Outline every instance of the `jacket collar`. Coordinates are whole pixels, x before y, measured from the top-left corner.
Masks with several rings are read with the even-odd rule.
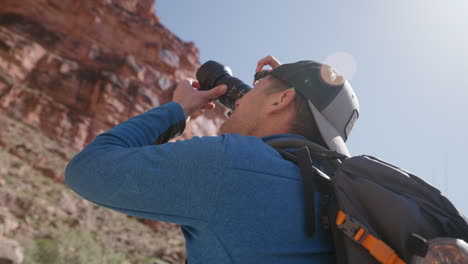
[[[295,139],[310,140],[303,136],[296,134],[274,134],[276,135],[271,135],[263,137],[262,138],[263,141],[267,143],[268,142],[269,142],[282,139]]]

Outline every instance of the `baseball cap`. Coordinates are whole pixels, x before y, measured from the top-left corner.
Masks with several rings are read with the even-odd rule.
[[[335,69],[328,65],[313,61],[300,61],[294,63],[279,65],[268,74],[282,81],[305,97],[313,114],[321,136],[328,148],[350,157],[349,151],[345,143],[355,123],[359,116],[359,104],[356,96],[350,84]]]

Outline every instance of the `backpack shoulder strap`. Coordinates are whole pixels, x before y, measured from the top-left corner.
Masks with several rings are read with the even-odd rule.
[[[315,160],[327,160],[326,164],[329,165],[325,168],[327,173],[333,172],[337,167],[341,165],[342,161],[349,157],[335,151],[329,150],[318,144],[308,140],[296,139],[280,139],[282,140],[269,141],[271,142],[264,142],[269,145],[279,152],[284,158],[293,162],[299,165],[297,162],[297,159],[293,158],[294,154],[286,154],[284,149],[299,149],[305,147],[309,150],[309,156]]]
[[[313,142],[305,140],[295,139],[287,139],[268,142],[266,143],[274,148],[286,159],[296,164],[300,168],[303,184],[304,193],[305,225],[306,232],[308,236],[313,236],[315,229],[315,223],[316,219],[315,212],[315,193],[317,189],[317,183],[330,187],[330,177],[313,165],[312,160],[321,160],[326,159],[333,163],[332,166],[336,168],[340,162],[340,160],[348,157],[337,152],[328,150]],[[296,149],[293,151],[287,151],[284,149]]]
[[[325,148],[318,144],[308,140],[296,139],[282,139],[280,140],[271,141],[269,142],[264,142],[276,149],[286,149],[301,148],[306,146],[309,150],[311,154],[313,153],[321,156],[326,157],[333,159],[344,159],[348,157],[348,156],[339,153],[335,151],[329,150]]]

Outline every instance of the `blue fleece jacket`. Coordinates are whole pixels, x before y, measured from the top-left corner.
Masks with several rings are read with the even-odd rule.
[[[313,237],[307,237],[305,229],[303,190],[299,168],[292,163],[283,159],[279,153],[265,143],[271,140],[295,137],[305,139],[300,136],[289,134],[274,135],[263,138],[233,134],[225,134],[214,137],[197,137],[187,140],[154,145],[155,142],[163,142],[182,131],[185,125],[184,113],[179,104],[172,102],[130,119],[101,134],[69,162],[66,171],[66,183],[79,195],[99,205],[135,216],[180,224],[185,238],[189,264],[208,263],[266,263],[270,264],[331,263],[334,251],[330,235],[322,230],[320,223],[316,222],[316,231]]]

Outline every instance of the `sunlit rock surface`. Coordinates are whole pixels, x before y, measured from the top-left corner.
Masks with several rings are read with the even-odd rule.
[[[24,248],[54,228],[64,225],[91,230],[93,235],[108,231],[101,240],[105,241],[112,240],[115,251],[125,254],[157,257],[170,263],[183,259],[183,241],[176,226],[128,217],[85,203],[63,185],[63,173],[68,160],[100,133],[129,118],[170,101],[177,81],[187,78],[193,78],[199,65],[198,50],[193,43],[182,41],[162,25],[153,10],[154,0],[2,0],[0,4],[0,157],[0,197],[7,199],[0,202],[0,208],[9,221],[0,225],[5,230],[1,236],[7,241],[18,239]],[[204,135],[215,135],[221,122],[223,109],[219,106],[217,110],[198,114],[189,124],[181,139]],[[144,235],[142,230],[133,231],[123,222],[128,221],[147,223],[140,228],[148,228],[158,235]],[[106,217],[120,223],[112,232],[104,224]],[[129,256],[130,263],[136,261]],[[157,237],[156,241],[151,241],[152,237]],[[132,242],[139,239],[145,242]]]

